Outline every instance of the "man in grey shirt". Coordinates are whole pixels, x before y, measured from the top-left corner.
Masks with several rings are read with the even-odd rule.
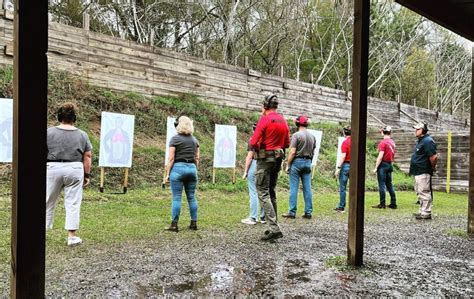
[[[299,180],[301,179],[303,187],[303,193],[305,204],[305,209],[304,214],[302,217],[306,219],[311,219],[312,215],[312,201],[311,178],[311,164],[315,148],[316,148],[316,138],[306,129],[309,124],[309,119],[305,116],[300,116],[295,119],[295,124],[298,128],[298,132],[291,137],[290,148],[286,170],[289,174],[290,178],[290,188],[289,209],[288,213],[282,215],[283,217],[293,219],[296,217],[297,205],[297,200],[299,185]]]

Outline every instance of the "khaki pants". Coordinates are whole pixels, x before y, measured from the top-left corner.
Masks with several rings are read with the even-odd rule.
[[[271,194],[275,187],[276,186],[277,176],[278,173],[281,168],[282,159],[271,159],[269,162],[269,159],[261,159],[257,161],[257,170],[255,175],[256,185],[260,206],[264,209],[265,215],[269,228],[271,232],[280,232],[280,228],[277,222],[277,218],[275,209],[272,203]]]
[[[422,215],[430,215],[431,213],[433,197],[432,199],[431,174],[422,174],[415,176],[415,192],[417,193],[418,201],[420,202],[420,206],[419,213]]]

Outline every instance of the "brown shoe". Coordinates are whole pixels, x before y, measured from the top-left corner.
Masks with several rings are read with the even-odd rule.
[[[178,225],[178,223],[174,221],[173,221],[170,226],[165,229],[166,230],[174,232],[179,232]]]
[[[427,215],[419,214],[421,215],[417,215],[416,214],[415,219],[420,220],[431,220],[432,218],[431,214],[425,214]]]
[[[383,209],[387,208],[386,207],[385,205],[379,204],[378,205],[372,206],[372,208]]]
[[[297,217],[293,214],[288,213],[280,215],[285,218],[294,219]]]

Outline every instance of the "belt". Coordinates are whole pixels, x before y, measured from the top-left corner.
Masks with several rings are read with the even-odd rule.
[[[392,161],[381,161],[384,163],[392,164]]]
[[[176,162],[180,162],[191,163],[195,163],[195,160],[193,159],[177,159],[173,161]]]
[[[344,161],[343,164],[350,164],[350,161]]]
[[[62,159],[59,159],[55,160],[47,160],[47,162],[57,162],[61,163],[74,162],[83,162],[81,161],[75,161]]]
[[[308,156],[297,156],[296,158],[304,159],[308,159],[312,160],[312,157]]]

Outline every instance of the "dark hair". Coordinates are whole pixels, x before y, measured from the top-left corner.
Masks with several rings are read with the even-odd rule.
[[[68,102],[63,104],[58,108],[57,115],[58,122],[73,123],[76,121],[76,111],[77,109],[75,104],[70,102]]]
[[[264,109],[274,109],[278,108],[278,100],[277,95],[273,94],[265,96],[263,103]]]
[[[344,135],[349,136],[351,135],[351,128],[349,125],[348,127],[344,127],[343,130]]]

